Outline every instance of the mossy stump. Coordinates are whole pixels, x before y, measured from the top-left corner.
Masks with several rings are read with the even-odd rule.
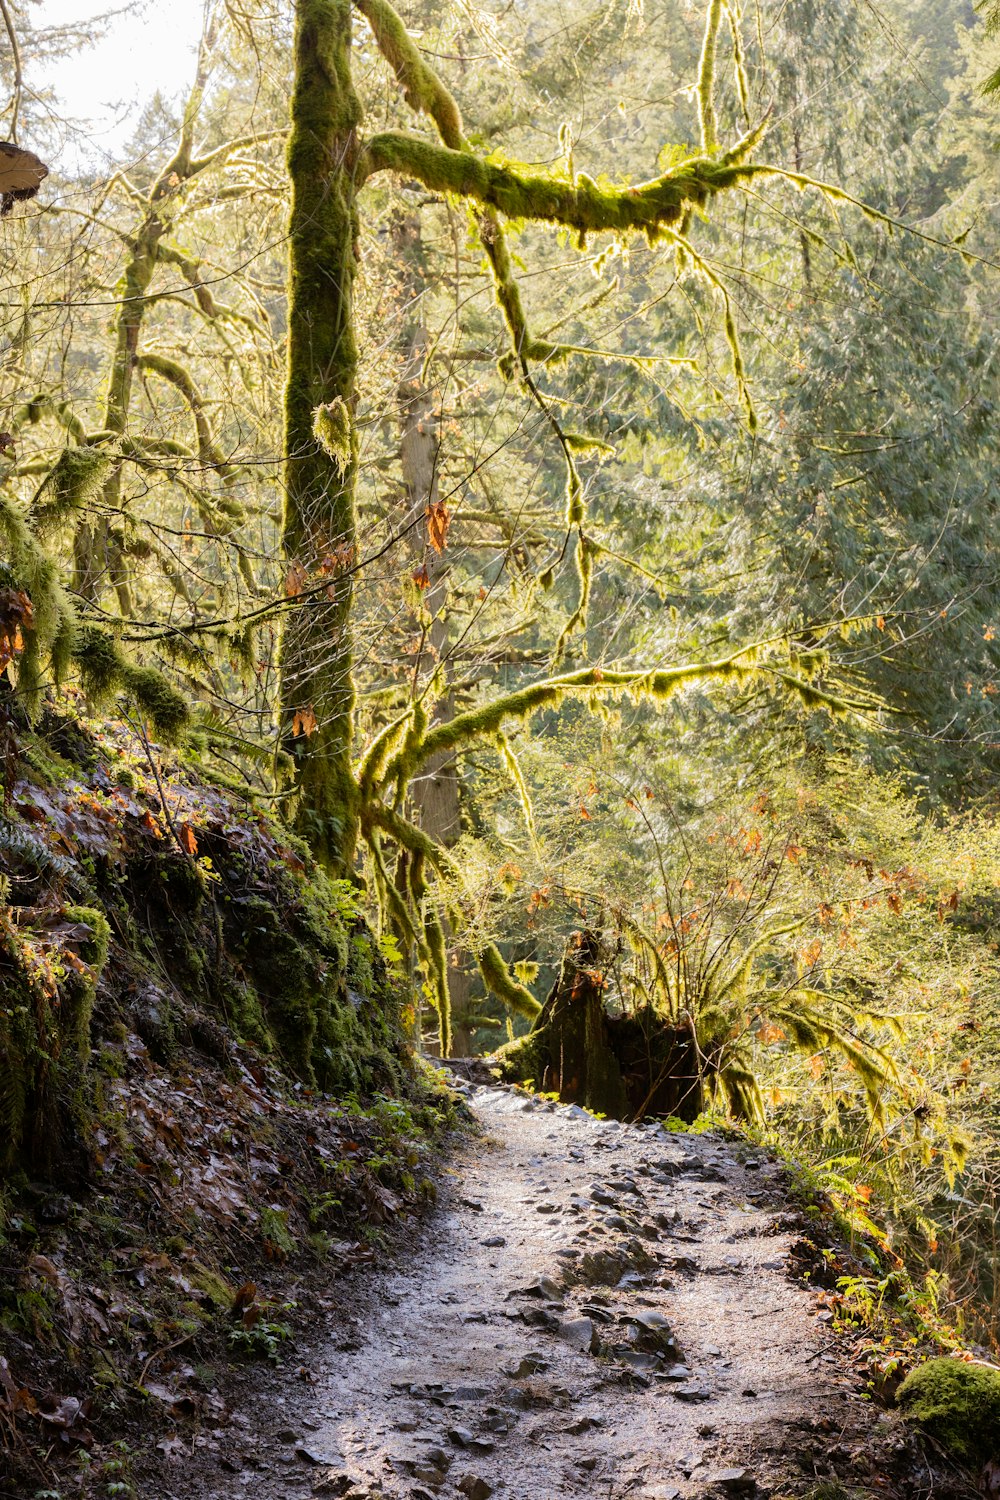
[[[529,1034],[499,1049],[492,1061],[504,1080],[531,1084],[543,1092],[556,1093],[564,1103],[577,1103],[611,1118],[636,1119],[652,1114],[694,1120],[704,1105],[696,1048],[688,1027],[678,1025],[649,1006],[628,1014],[613,1014],[606,1008],[602,973],[603,959],[599,937],[587,931],[573,934],[567,946],[558,978]]]
[[[608,1021],[604,1009],[599,940],[590,932],[575,933],[567,946],[559,977],[529,1035],[499,1050],[496,1058],[504,1077],[519,1081],[532,1081],[540,1090],[557,1094],[565,1102],[578,1103],[601,1114],[619,1118],[626,1116],[628,1103],[621,1070],[610,1044]]]

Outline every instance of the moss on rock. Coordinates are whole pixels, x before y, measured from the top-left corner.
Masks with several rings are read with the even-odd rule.
[[[981,1464],[1000,1457],[1000,1369],[950,1358],[936,1358],[928,1361],[913,1371],[898,1389],[897,1402],[907,1419],[915,1421],[959,1459],[969,1464]]]

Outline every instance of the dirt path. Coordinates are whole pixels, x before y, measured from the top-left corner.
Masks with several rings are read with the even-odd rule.
[[[677,1137],[660,1130],[597,1122],[576,1107],[559,1108],[499,1090],[470,1087],[470,1099],[483,1127],[452,1168],[454,1188],[416,1260],[383,1278],[349,1338],[314,1359],[310,1386],[288,1374],[265,1378],[260,1410],[247,1407],[214,1457],[214,1478],[197,1486],[203,1500],[300,1500],[319,1494],[362,1500],[473,1500],[583,1496],[661,1500],[692,1496],[800,1494],[822,1477],[872,1478],[863,1455],[877,1417],[838,1365],[814,1296],[788,1278],[785,1255],[794,1233],[784,1226],[775,1168],[711,1137]],[[191,1494],[176,1469],[152,1500]],[[883,1493],[918,1494],[883,1480],[876,1487]]]

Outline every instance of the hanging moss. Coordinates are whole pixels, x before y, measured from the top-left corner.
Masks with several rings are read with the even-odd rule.
[[[706,18],[706,24],[699,66],[697,93],[702,148],[707,153],[715,152],[717,144],[717,121],[713,97],[714,89],[716,49],[722,13],[722,0],[709,0]]]
[[[563,658],[571,636],[578,630],[585,628],[589,607],[593,577],[594,560],[599,550],[580,530],[578,534],[575,555],[576,570],[579,582],[579,592],[576,606],[562,629],[552,659],[557,663]]]
[[[425,965],[427,981],[432,993],[439,1020],[439,1043],[441,1057],[450,1056],[452,1036],[450,995],[447,973],[447,945],[443,927],[434,907],[428,903],[425,907],[424,930]]]
[[[81,629],[73,649],[73,656],[79,668],[84,688],[96,706],[104,705],[118,691],[131,699],[142,715],[149,720],[157,736],[169,742],[179,740],[190,721],[190,710],[184,696],[155,668],[140,666],[131,661],[111,635],[95,626],[89,625]]]
[[[341,477],[349,470],[352,456],[352,438],[350,414],[342,398],[338,397],[332,401],[318,406],[314,412],[313,431],[316,438],[335,464]]]
[[[30,719],[36,719],[41,706],[46,658],[57,683],[67,668],[75,641],[76,617],[67,595],[59,582],[56,566],[33,535],[20,508],[5,497],[0,497],[0,536],[6,541],[10,568],[17,585],[29,595],[32,605],[32,627],[24,636],[24,648],[18,660],[18,692]]]
[[[517,757],[507,736],[500,730],[495,737],[502,761],[507,770],[519,798],[527,832],[533,845],[537,842],[533,808],[529,789]]]
[[[552,677],[506,695],[430,729],[403,768],[408,779],[433,757],[456,749],[498,731],[506,719],[525,719],[540,708],[554,706],[572,697],[601,697],[618,693],[665,703],[678,690],[695,682],[749,680],[761,670],[758,648],[750,647],[724,658],[650,671],[586,668]],[[390,760],[385,779],[393,779],[400,768]]]
[[[87,506],[98,497],[114,465],[113,456],[101,449],[85,446],[67,446],[63,450],[50,473],[45,489],[51,493],[51,498],[47,501],[41,499],[33,506],[30,517],[30,525],[37,535],[44,537]]]
[[[181,738],[190,718],[188,703],[178,690],[172,686],[162,673],[151,667],[129,666],[123,680],[124,690],[134,701],[143,716],[149,720],[159,737],[169,742],[174,742]]]
[[[498,948],[490,942],[477,955],[477,963],[484,981],[490,992],[516,1012],[531,1018],[536,1017],[542,1008],[527,988],[514,979]]]

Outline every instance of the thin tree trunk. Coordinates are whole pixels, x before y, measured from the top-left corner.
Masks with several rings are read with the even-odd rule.
[[[400,458],[406,509],[403,528],[412,541],[415,558],[424,563],[429,581],[424,602],[432,618],[427,645],[438,659],[447,645],[447,560],[429,546],[422,517],[439,499],[440,422],[435,393],[424,383],[423,370],[430,339],[419,309],[421,295],[427,284],[419,214],[400,214],[393,223],[393,242],[406,312],[401,339],[402,366],[397,387],[397,406],[400,428]],[[421,827],[437,844],[451,848],[461,834],[460,790],[455,755],[447,753],[432,759],[410,786],[410,799]],[[472,988],[468,954],[451,944],[447,974],[452,1026],[451,1055],[466,1056],[471,1052],[471,1031],[468,1021]],[[437,704],[437,717],[443,722],[452,716],[450,693]]]
[[[297,0],[291,130],[288,161],[292,190],[290,234],[288,372],[285,404],[283,544],[290,592],[302,591],[329,577],[330,583],[289,613],[280,649],[282,735],[297,762],[298,801],[295,825],[330,869],[346,873],[353,865],[357,839],[357,789],[351,766],[354,692],[350,621],[357,542],[355,497],[357,458],[355,426],[357,354],[353,321],[358,228],[355,179],[361,109],[351,78],[351,0]],[[326,407],[331,435],[324,447],[314,432],[315,413]]]
[[[140,227],[123,277],[123,288],[117,316],[115,349],[105,404],[104,429],[121,437],[126,434],[142,323],[147,305],[146,297],[157,266],[159,244],[166,227],[159,214],[151,210]],[[107,584],[114,587],[123,616],[133,612],[127,565],[113,526],[113,516],[121,508],[122,468],[120,461],[116,462],[103,488],[102,498],[106,516],[93,524],[84,520],[79,526],[74,548],[77,592],[90,601],[96,603]]]

